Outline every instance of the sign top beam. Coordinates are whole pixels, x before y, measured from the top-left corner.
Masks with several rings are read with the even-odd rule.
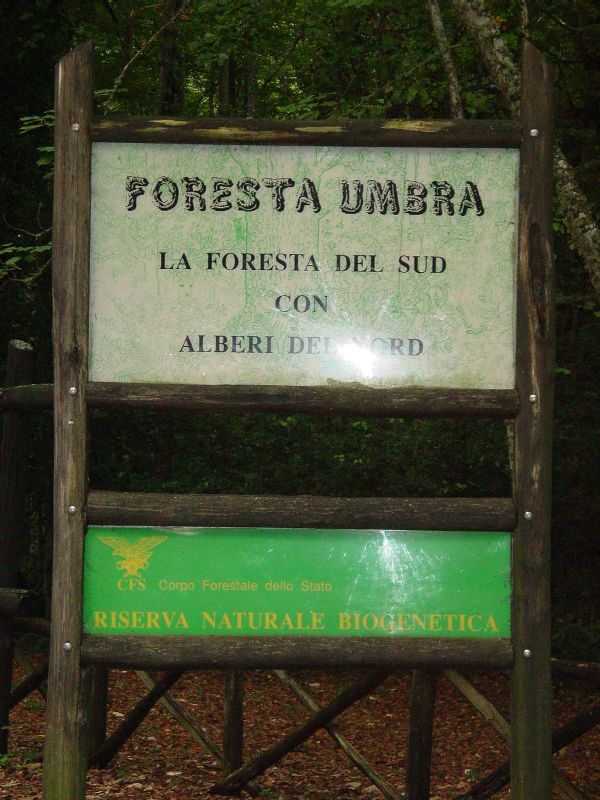
[[[333,120],[297,121],[231,119],[203,119],[197,120],[168,118],[158,119],[136,117],[95,120],[92,127],[92,140],[98,142],[206,144],[263,144],[301,146],[314,145],[372,147],[472,147],[519,148],[522,142],[522,132],[519,124],[511,120]]]

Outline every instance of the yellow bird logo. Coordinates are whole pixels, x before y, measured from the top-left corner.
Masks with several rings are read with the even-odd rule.
[[[142,538],[133,543],[124,538],[113,536],[97,536],[100,541],[112,549],[114,556],[119,556],[123,559],[116,562],[116,567],[125,571],[124,577],[134,576],[140,578],[140,570],[148,568],[149,559],[153,550],[161,543],[166,540],[167,536],[154,536]]]

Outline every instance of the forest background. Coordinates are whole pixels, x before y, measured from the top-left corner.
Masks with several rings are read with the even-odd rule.
[[[35,382],[52,381],[51,225],[54,65],[73,45],[91,38],[96,45],[96,113],[198,117],[231,116],[287,119],[364,118],[507,118],[519,93],[510,63],[518,64],[521,38],[525,33],[550,61],[556,84],[556,138],[573,170],[559,181],[554,225],[557,271],[557,346],[553,521],[553,644],[555,655],[600,661],[600,548],[598,541],[600,454],[600,235],[594,226],[600,202],[600,5],[589,0],[561,0],[493,2],[482,0],[270,0],[9,0],[0,6],[0,375],[9,339],[30,341],[35,351]],[[511,490],[506,431],[502,424],[490,421],[380,420],[292,416],[123,412],[117,415],[97,410],[92,413],[90,483],[95,489],[221,493],[401,496],[508,496]],[[32,415],[29,481],[31,539],[22,552],[22,583],[49,594],[52,517],[52,419],[45,413]],[[437,8],[444,28],[433,33]],[[569,193],[574,185],[583,193],[578,197]]]

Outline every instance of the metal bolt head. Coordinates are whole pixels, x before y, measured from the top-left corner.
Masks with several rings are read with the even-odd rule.
[[[539,130],[536,128],[534,128],[530,130],[530,136],[535,138],[539,136]]]
[[[76,507],[74,505],[70,505],[68,508],[68,512],[73,515],[76,511]]]
[[[72,649],[72,644],[69,642],[65,642],[63,645],[63,650],[66,652],[70,652]]]
[[[76,395],[77,393],[77,388],[73,386],[72,385],[69,389],[69,394],[72,395]]]
[[[523,654],[525,658],[531,658],[532,656],[532,651],[529,649],[524,649]]]
[[[79,132],[80,128],[80,124],[78,123],[74,123],[73,122],[72,127],[73,132]]]
[[[524,518],[527,520],[531,520],[533,517],[533,515],[531,511],[526,511],[524,514]]]
[[[536,394],[533,393],[529,395],[529,400],[532,404],[533,403],[537,402],[537,398],[538,399]]]

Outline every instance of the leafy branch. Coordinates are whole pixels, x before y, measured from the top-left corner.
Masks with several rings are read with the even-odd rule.
[[[188,9],[190,5],[190,0],[183,0],[182,4],[176,12],[145,41],[140,48],[130,59],[125,65],[117,77],[102,106],[105,117],[113,108],[112,104],[115,96],[121,85],[127,73],[136,61],[141,57],[166,29],[175,23]]]

